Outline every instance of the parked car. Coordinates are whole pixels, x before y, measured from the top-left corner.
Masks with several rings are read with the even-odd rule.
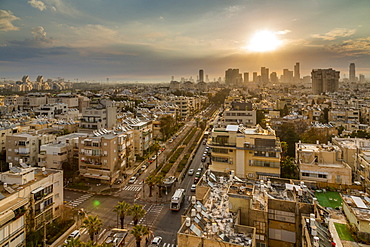
[[[190,176],[192,176],[194,173],[194,169],[189,169],[188,174]]]
[[[141,170],[142,171],[143,171],[148,167],[146,165],[142,165]]]
[[[196,190],[196,186],[197,185],[193,184],[191,186],[191,190],[190,188],[191,192],[195,192]]]
[[[65,241],[65,243],[68,243],[68,240],[72,239],[76,239],[80,237],[80,235],[81,235],[79,230],[74,230],[67,238]]]
[[[195,175],[195,176],[199,178],[200,176],[201,178],[201,172],[197,171]]]
[[[195,177],[194,180],[194,184],[195,184],[199,181],[199,177]]]
[[[160,246],[160,245],[162,241],[162,237],[158,236],[154,237],[154,238],[151,243],[151,246]]]
[[[153,155],[151,159],[154,160],[155,160],[157,156],[155,155]]]
[[[128,183],[132,184],[135,183],[136,179],[137,178],[133,176],[133,177],[130,178]]]

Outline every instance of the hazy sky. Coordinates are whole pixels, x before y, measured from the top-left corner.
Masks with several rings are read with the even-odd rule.
[[[363,73],[370,79],[370,0],[121,0],[0,0],[0,76],[7,79],[20,80],[23,75],[29,75],[33,81],[37,75],[44,75],[45,78],[62,77],[72,81],[82,80],[111,81],[168,82],[173,74],[178,81],[182,77],[196,79],[199,69],[203,69],[210,80],[224,76],[224,72],[229,68],[239,68],[241,72],[260,71],[260,67],[267,67],[281,75],[284,68],[292,70],[295,63],[301,62],[301,76],[308,75],[313,68],[331,68],[341,71],[341,77],[348,77],[348,69],[351,62],[356,63],[356,74]],[[280,43],[275,51],[256,52],[249,49],[252,38],[258,31],[269,30]],[[270,39],[260,42],[267,45]]]

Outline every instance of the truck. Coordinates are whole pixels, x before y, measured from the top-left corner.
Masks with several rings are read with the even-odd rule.
[[[184,200],[185,196],[185,189],[180,188],[178,189],[177,189],[171,199],[170,208],[170,210],[177,211],[179,211]]]

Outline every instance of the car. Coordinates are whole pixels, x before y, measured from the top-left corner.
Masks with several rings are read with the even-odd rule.
[[[203,171],[203,167],[202,169],[201,167],[196,170],[201,173]]]
[[[169,143],[172,143],[173,141],[173,139],[171,139],[170,138]]]
[[[192,176],[194,173],[194,169],[189,169],[188,174],[190,176]]]
[[[195,176],[199,178],[201,176],[201,172],[197,171],[195,175]]]
[[[201,162],[205,162],[206,161],[206,157],[204,155],[201,160]]]
[[[196,190],[196,186],[197,185],[193,184],[191,186],[191,190],[190,188],[191,192],[195,192]]]
[[[133,176],[133,177],[130,178],[128,182],[128,183],[132,184],[135,183],[136,179],[137,178]]]
[[[199,181],[199,177],[195,177],[194,180],[194,184],[195,184]]]
[[[74,230],[67,238],[65,241],[65,243],[68,243],[68,240],[72,239],[76,239],[80,237],[80,235],[81,235],[79,230]]]
[[[141,170],[142,171],[143,171],[148,167],[146,165],[142,165]]]
[[[117,179],[115,182],[115,184],[121,184],[122,182],[122,180],[121,179]]]
[[[157,156],[155,155],[153,155],[151,159],[154,160],[155,160]]]
[[[162,241],[162,237],[158,236],[154,237],[154,238],[151,243],[151,246],[160,246],[160,244]]]

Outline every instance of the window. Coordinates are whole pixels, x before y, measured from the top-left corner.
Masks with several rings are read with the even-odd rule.
[[[318,177],[321,178],[327,178],[327,175],[323,174],[318,174]]]
[[[266,223],[264,222],[258,221],[254,221],[254,227],[256,227],[256,233],[258,233],[265,234],[266,230]]]
[[[251,178],[255,177],[254,176],[254,173],[248,173],[248,177]]]
[[[216,157],[212,156],[212,161],[217,162],[224,163],[228,163],[229,159],[228,158],[220,157]]]
[[[307,177],[311,174],[304,172],[303,171],[302,176],[307,176]]]

